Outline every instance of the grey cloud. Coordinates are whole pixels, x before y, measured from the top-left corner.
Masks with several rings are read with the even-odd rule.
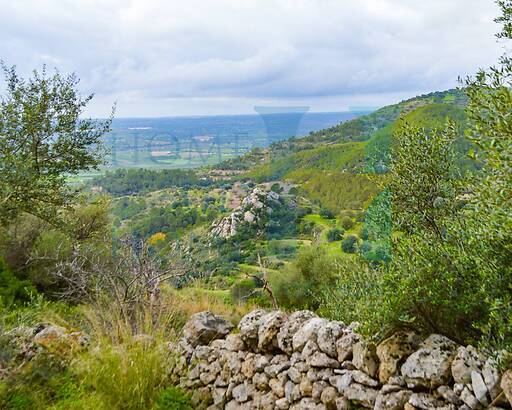
[[[81,78],[84,91],[96,91],[99,101],[92,112],[99,115],[107,101],[119,100],[119,115],[168,115],[190,113],[208,113],[208,102],[220,102],[223,110],[235,112],[260,102],[305,101],[317,110],[345,105],[348,99],[368,98],[367,104],[390,102],[398,95],[413,95],[419,92],[455,86],[458,75],[472,74],[478,67],[492,65],[501,51],[492,34],[498,29],[492,21],[498,10],[492,0],[286,0],[148,0],[144,1],[60,0],[20,0],[3,4],[0,16],[0,58],[26,72],[44,63],[68,71],[76,71]]]

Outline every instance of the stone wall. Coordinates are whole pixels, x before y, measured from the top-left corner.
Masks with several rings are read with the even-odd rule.
[[[434,334],[423,340],[411,331],[400,331],[377,345],[364,341],[356,332],[356,326],[320,318],[308,311],[301,311],[288,315],[280,311],[255,310],[241,319],[237,333],[231,323],[209,312],[202,312],[193,316],[184,328],[183,337],[175,347],[179,354],[180,362],[176,369],[180,386],[191,393],[196,407],[214,409],[343,409],[372,408],[382,410],[407,409],[460,409],[509,408],[511,378],[508,371],[500,378],[495,362],[471,346],[460,346],[443,336]]]

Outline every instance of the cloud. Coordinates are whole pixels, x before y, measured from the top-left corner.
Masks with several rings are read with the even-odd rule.
[[[492,19],[499,13],[492,0],[358,0],[164,0],[127,1],[123,0],[19,0],[4,4],[0,16],[0,58],[26,72],[45,63],[66,72],[75,71],[81,79],[84,92],[94,91],[98,96],[91,112],[99,116],[113,101],[118,100],[118,115],[167,115],[249,111],[253,105],[263,103],[310,105],[315,109],[340,109],[345,105],[364,100],[365,105],[393,102],[394,98],[411,96],[424,91],[454,87],[458,76],[474,73],[476,69],[494,63],[502,50],[492,34],[498,30]]]

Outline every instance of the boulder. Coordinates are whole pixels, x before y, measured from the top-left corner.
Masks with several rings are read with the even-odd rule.
[[[261,317],[258,332],[258,349],[265,351],[275,351],[278,347],[277,335],[286,320],[286,316],[284,312],[278,311],[273,311]]]
[[[257,346],[258,342],[258,336],[261,318],[265,316],[268,313],[262,309],[257,309],[243,316],[239,323],[238,327],[240,336],[243,341],[249,346],[253,347]]]
[[[351,358],[352,358],[353,346],[360,341],[360,337],[356,334],[350,330],[346,330],[342,336],[338,339],[336,343],[336,347],[338,359],[338,361],[343,362]]]
[[[483,359],[477,350],[472,346],[468,346],[466,347],[460,346],[452,363],[451,368],[454,381],[461,384],[466,384],[471,382],[471,372],[480,370],[484,364]]]
[[[401,331],[394,334],[390,337],[386,339],[377,346],[376,352],[379,359],[379,379],[381,383],[386,383],[390,377],[396,374],[399,369],[399,367],[405,359],[417,349],[421,341],[418,335],[411,331]]]
[[[419,349],[407,358],[401,369],[401,373],[408,385],[412,387],[419,386],[430,388],[435,388],[442,385],[448,384],[452,377],[451,372],[451,364],[455,356],[457,347],[455,343],[446,337],[439,335],[432,335],[424,341]]]
[[[297,312],[295,312],[290,315],[279,331],[277,335],[277,343],[280,349],[284,352],[289,354],[293,354],[293,336],[302,326],[305,323],[309,320],[315,317],[314,313],[307,310],[300,310]]]
[[[64,341],[67,337],[67,330],[63,327],[55,325],[50,325],[45,327],[34,335],[33,340],[35,344],[47,347],[58,342]]]
[[[375,344],[362,341],[357,343],[353,347],[353,357],[352,361],[355,367],[360,370],[372,377],[376,376],[378,370],[379,364],[379,360],[376,353],[376,349]]]
[[[327,323],[318,330],[317,337],[317,343],[321,351],[328,355],[332,357],[337,358],[336,342],[343,334],[344,327],[343,323],[339,322],[332,321]]]
[[[192,346],[205,345],[216,339],[225,337],[233,328],[233,324],[223,318],[208,311],[193,314],[183,328],[183,335],[185,340]]]
[[[317,342],[317,331],[329,321],[321,318],[315,317],[306,321],[293,336],[292,341],[293,351],[297,352],[302,351],[307,342],[311,340],[312,341]]]

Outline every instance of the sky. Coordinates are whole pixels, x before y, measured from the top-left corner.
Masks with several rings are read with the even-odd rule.
[[[456,87],[458,77],[474,74],[477,69],[493,65],[504,50],[493,34],[499,30],[493,19],[499,12],[493,0],[109,0],[0,0],[0,58],[26,75],[45,64],[66,73],[75,72],[81,80],[81,93],[96,93],[86,113],[97,118],[107,116],[113,103],[117,102],[116,117],[144,117],[254,113],[254,106],[309,106],[311,111],[342,111],[351,106],[382,106],[423,93]]]

